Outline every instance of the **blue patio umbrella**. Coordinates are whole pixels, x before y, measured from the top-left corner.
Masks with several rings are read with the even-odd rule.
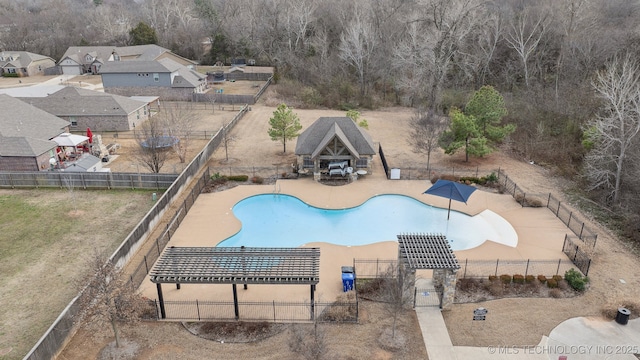
[[[477,188],[470,186],[457,182],[446,180],[439,179],[439,180],[423,193],[443,197],[449,199],[449,204],[447,220],[449,220],[450,211],[451,207],[451,201],[454,200],[466,203],[470,196]]]

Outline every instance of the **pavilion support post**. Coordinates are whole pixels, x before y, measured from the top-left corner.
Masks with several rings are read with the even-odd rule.
[[[157,289],[158,298],[160,306],[160,311],[161,317],[162,319],[166,319],[166,313],[165,309],[163,296],[162,292],[161,283],[157,283],[156,285]]]
[[[179,289],[181,288],[181,284],[180,283],[176,283],[176,289],[180,290]]]
[[[239,320],[239,308],[238,304],[237,287],[235,283],[232,284],[233,292],[234,305],[235,319],[238,320]]]
[[[311,301],[310,302],[311,307],[310,310],[311,316],[311,320],[314,320],[315,310],[315,302],[314,297],[315,289],[315,285],[311,285],[310,288]]]

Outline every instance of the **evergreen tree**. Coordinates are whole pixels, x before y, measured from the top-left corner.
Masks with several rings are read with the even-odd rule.
[[[286,142],[300,135],[299,132],[302,128],[297,115],[293,111],[293,110],[283,103],[279,105],[269,122],[271,127],[268,131],[270,138],[274,141],[281,141],[283,145],[283,153],[286,153]]]
[[[144,22],[139,22],[137,26],[130,30],[131,42],[132,45],[136,45],[157,44],[158,40],[155,30]]]

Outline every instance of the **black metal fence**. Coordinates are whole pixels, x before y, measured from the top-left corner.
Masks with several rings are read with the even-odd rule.
[[[155,189],[157,190],[169,188],[178,177],[178,174],[123,173],[103,172],[60,172],[38,171],[36,172],[0,172],[0,188],[50,188],[103,189]]]
[[[566,234],[563,246],[563,251],[567,256],[584,275],[587,276],[590,268],[591,263],[591,259],[587,252],[586,252],[578,245],[580,242],[579,238],[570,237],[570,236]]]
[[[135,289],[142,283],[153,265],[158,258],[169,241],[181,223],[203,189],[206,185],[210,175],[209,169],[207,169],[180,206],[176,211],[160,236],[155,239],[154,244],[143,257],[143,261],[137,266],[130,276],[130,281]]]
[[[531,275],[544,275],[548,277],[555,275],[563,275],[568,270],[575,267],[573,263],[568,259],[548,260],[533,260],[529,259],[511,260],[500,259],[492,260],[472,260],[467,259],[459,261],[461,267],[456,274],[459,279],[472,278],[484,278],[490,276],[498,276],[504,274],[512,275],[519,274],[524,276]]]
[[[276,301],[266,302],[238,302],[238,317],[236,319],[234,301],[164,301],[166,319],[171,320],[196,321],[261,321],[284,322],[311,322],[315,321],[324,322],[347,322],[358,323],[358,302],[357,297],[354,301],[342,302],[314,302],[312,307],[310,302],[280,302]],[[156,308],[159,313],[159,304],[156,300]]]
[[[547,203],[547,208],[551,210],[558,218],[562,220],[565,225],[570,228],[575,235],[587,245],[593,248],[595,247],[597,239],[597,235],[589,229],[577,214],[563,205],[560,201],[550,194]]]
[[[355,273],[358,279],[374,279],[379,278],[386,277],[393,273],[393,269],[395,268],[397,263],[397,259],[357,259],[353,258],[353,265]]]

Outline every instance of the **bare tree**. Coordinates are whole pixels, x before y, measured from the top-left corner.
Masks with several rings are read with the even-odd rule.
[[[228,129],[228,123],[227,125],[223,125],[222,129],[221,129],[223,133],[223,137],[222,141],[225,151],[225,161],[227,162],[229,161],[228,150],[230,144],[234,142],[236,138],[232,136],[230,136]]]
[[[341,38],[339,53],[340,58],[348,64],[354,67],[358,78],[361,96],[366,95],[368,78],[371,65],[371,59],[378,43],[378,39],[370,22],[364,5],[356,1],[354,9],[354,14]]]
[[[289,348],[304,359],[309,360],[319,360],[327,357],[327,345],[328,347],[326,332],[323,328],[319,327],[317,321],[314,321],[313,326],[305,325],[292,325],[292,335],[289,341]]]
[[[539,13],[535,15],[529,7],[525,7],[521,12],[516,15],[505,38],[510,47],[516,51],[522,63],[525,81],[525,85],[529,87],[529,61],[532,54],[533,54],[545,33],[548,20],[545,14]]]
[[[384,279],[380,291],[380,299],[384,302],[386,311],[393,317],[392,330],[392,338],[395,338],[397,320],[400,314],[411,306],[413,299],[413,291],[415,287],[415,272],[407,269],[401,261],[389,266],[383,275]]]
[[[411,131],[408,138],[408,142],[412,146],[415,153],[421,153],[427,155],[427,171],[430,171],[430,156],[433,151],[439,147],[438,140],[443,131],[447,128],[447,122],[445,118],[436,114],[436,112],[430,109],[417,110],[411,121]]]
[[[593,85],[597,93],[603,100],[600,114],[588,123],[585,129],[586,138],[584,143],[590,150],[585,159],[585,172],[587,177],[591,182],[591,189],[601,188],[611,190],[611,202],[617,205],[620,198],[620,190],[627,163],[632,160],[632,146],[636,137],[640,131],[640,64],[628,53],[623,58],[617,57],[607,64],[606,68],[598,73]]]
[[[162,121],[166,126],[166,133],[170,136],[179,139],[172,146],[181,163],[185,163],[187,158],[187,154],[190,148],[192,138],[194,130],[194,124],[198,122],[201,116],[200,113],[187,109],[185,104],[181,103],[172,103],[170,104],[165,104],[162,110],[157,116],[162,117]]]
[[[81,304],[85,309],[83,315],[93,321],[107,323],[111,325],[115,337],[116,347],[120,347],[121,341],[118,327],[118,323],[134,322],[138,321],[146,305],[142,297],[137,295],[131,283],[121,276],[119,271],[112,262],[96,252],[89,260],[89,264],[91,272],[88,279],[84,280],[85,287],[80,298]]]
[[[159,173],[168,157],[169,156],[167,143],[168,139],[166,132],[167,128],[161,115],[156,115],[141,123],[134,131],[139,148],[134,156],[140,164],[147,168],[153,173]]]

